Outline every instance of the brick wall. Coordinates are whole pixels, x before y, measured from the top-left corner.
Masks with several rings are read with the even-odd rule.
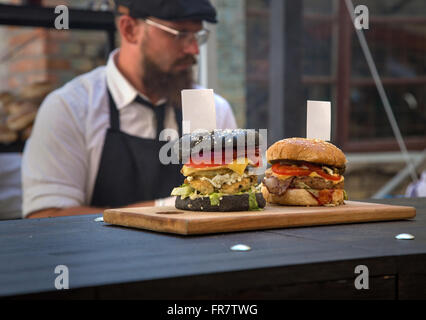
[[[29,119],[25,124],[14,125],[11,119],[28,111],[34,116],[45,95],[52,90],[61,86],[81,74],[90,71],[100,65],[105,65],[107,56],[107,36],[105,31],[67,30],[60,30],[45,28],[38,28],[15,26],[0,26],[0,93],[5,92],[14,96],[10,105],[0,104],[0,130],[9,134],[0,143],[0,152],[13,152],[21,150],[24,143],[31,133],[33,119]],[[73,7],[86,8],[89,1],[62,1],[50,0],[44,1],[44,5],[52,8],[59,4],[69,4]],[[28,87],[38,83],[37,99],[28,97]],[[0,0],[1,3],[8,3],[19,4],[19,1],[10,1]],[[45,82],[49,82],[46,90],[40,89],[41,85],[46,86]]]
[[[15,52],[7,62],[8,70],[7,83],[8,89],[15,90],[30,83],[48,80],[48,57],[46,53],[46,49],[48,37],[48,33],[45,29],[37,28],[7,27],[8,33],[6,37],[8,45],[8,47]]]
[[[15,53],[5,62],[0,64],[0,91],[9,91],[16,92],[22,87],[35,82],[46,81],[52,81],[54,86],[58,87],[80,74],[87,72],[100,65],[104,65],[106,61],[106,54],[105,50],[107,38],[105,32],[99,31],[71,30],[62,30],[8,26],[0,26],[0,34],[2,41],[0,45],[0,57],[4,57],[11,49]],[[59,4],[63,4],[81,8],[87,7],[88,1],[67,1],[47,0],[42,3],[47,6],[53,7]],[[20,3],[20,1],[12,1],[0,0],[1,3]]]

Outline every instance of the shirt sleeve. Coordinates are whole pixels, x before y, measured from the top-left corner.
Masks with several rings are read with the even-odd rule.
[[[45,99],[38,112],[31,136],[26,145],[24,151],[22,164],[23,216],[25,217],[32,212],[49,208],[62,208],[82,205],[85,200],[85,184],[88,168],[82,119],[61,99],[59,95],[53,92]]]
[[[220,129],[236,129],[237,125],[233,111],[230,105],[227,100],[226,100],[222,97],[216,94],[215,94],[216,116],[217,124],[217,128]]]

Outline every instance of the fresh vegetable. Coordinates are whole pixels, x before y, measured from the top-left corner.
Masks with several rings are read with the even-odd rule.
[[[253,192],[249,192],[249,210],[260,210],[260,209],[257,202],[256,198],[256,194]]]
[[[282,165],[278,163],[272,165],[272,171],[277,174],[281,175],[296,176],[308,176],[312,171],[308,169],[304,169],[300,167],[287,165]]]
[[[221,166],[225,166],[238,161],[238,160],[242,160],[237,164],[247,163],[251,163],[251,165],[258,167],[261,162],[261,157],[258,150],[247,151],[243,154],[238,154],[236,150],[234,150],[231,157],[225,152],[215,153],[213,152],[208,155],[204,156],[200,155],[191,155],[189,162],[185,164],[187,167],[196,168],[207,168]]]
[[[329,168],[316,166],[308,163],[302,165],[302,166],[289,165],[277,163],[272,166],[272,171],[277,174],[281,175],[292,176],[309,176],[313,171],[325,179],[335,181],[339,181],[342,177],[339,175],[332,175],[333,170]]]
[[[222,196],[222,194],[220,193],[216,193],[216,192],[209,195],[210,201],[210,203],[213,207],[213,205],[217,205],[217,207],[220,203],[220,200]]]
[[[176,187],[172,190],[171,195],[174,196],[181,196],[182,199],[184,199],[189,196],[190,196],[194,189],[187,184],[183,184],[179,187]]]

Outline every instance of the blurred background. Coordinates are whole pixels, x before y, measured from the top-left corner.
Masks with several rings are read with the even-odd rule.
[[[345,186],[350,200],[417,195],[406,190],[413,181],[413,172],[406,167],[410,162],[418,180],[426,167],[425,151],[426,145],[426,0],[352,0],[353,6],[364,5],[369,9],[369,29],[363,31],[408,152],[402,153],[396,139],[353,25],[344,0],[212,0],[218,12],[218,25],[206,25],[212,32],[209,42],[202,48],[196,73],[200,85],[213,89],[230,102],[240,128],[267,128],[269,144],[279,139],[306,135],[306,100],[332,101],[332,141],[347,154],[348,164],[345,176]],[[58,1],[54,0],[24,1],[0,1],[0,168],[0,217],[16,217],[20,204],[19,184],[16,179],[20,166],[20,154],[31,132],[31,128],[39,104],[48,93],[75,77],[105,63],[109,53],[118,44],[111,13],[112,1]],[[70,30],[57,30],[53,28],[54,12],[40,7],[52,7],[65,3],[70,9]]]

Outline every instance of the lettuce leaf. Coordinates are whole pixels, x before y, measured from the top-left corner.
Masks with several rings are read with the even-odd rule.
[[[209,196],[210,200],[210,204],[213,206],[218,206],[220,203],[220,199],[222,196],[222,194],[220,193],[211,193]]]
[[[257,202],[256,197],[256,193],[254,192],[250,192],[248,193],[249,197],[249,209],[252,210],[260,210],[260,209]]]
[[[171,195],[174,196],[181,196],[182,200],[191,195],[190,194],[195,190],[187,184],[183,184],[179,187],[177,187],[172,190]]]

